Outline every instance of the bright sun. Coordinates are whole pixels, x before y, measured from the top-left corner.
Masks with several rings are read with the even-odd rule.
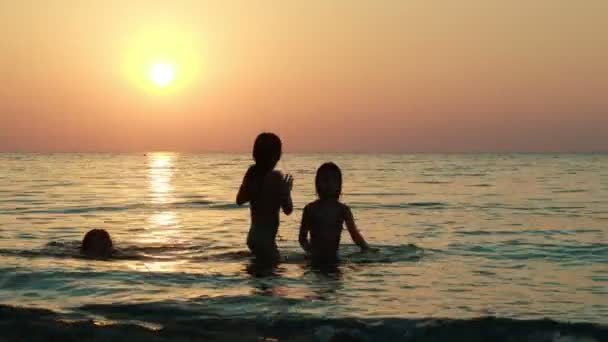
[[[202,53],[200,46],[201,38],[188,31],[170,27],[160,27],[155,29],[149,29],[133,32],[133,36],[125,41],[124,52],[124,62],[123,71],[127,81],[149,95],[160,96],[176,96],[199,81],[201,69]]]
[[[175,79],[176,74],[174,65],[167,63],[156,63],[151,66],[149,76],[150,80],[157,86],[163,88],[169,86]]]

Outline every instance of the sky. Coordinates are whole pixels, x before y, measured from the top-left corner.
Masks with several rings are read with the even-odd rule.
[[[608,151],[608,2],[604,0],[567,1],[427,0],[188,1],[124,0],[0,0],[0,152],[136,151],[237,152],[249,151],[257,133],[268,130],[280,134],[287,152],[579,152]],[[171,68],[170,85],[155,85],[150,71],[160,63]]]

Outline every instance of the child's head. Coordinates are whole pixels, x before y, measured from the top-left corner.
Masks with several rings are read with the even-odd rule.
[[[253,151],[253,157],[257,165],[258,165],[265,169],[271,169],[275,167],[277,163],[280,159],[282,151],[282,144],[280,138],[276,135],[272,133],[262,133],[257,136],[254,144]]]
[[[100,229],[93,229],[88,231],[83,239],[81,247],[81,252],[87,256],[96,257],[106,257],[112,255],[112,250],[113,244],[109,234],[106,230]]]
[[[321,165],[318,169],[316,174],[315,181],[316,191],[320,199],[336,199],[336,200],[340,197],[342,189],[342,176],[340,168],[334,163],[329,162]]]

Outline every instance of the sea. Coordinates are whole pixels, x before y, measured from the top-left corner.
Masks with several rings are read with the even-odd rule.
[[[158,152],[121,154],[97,153],[0,153],[0,320],[9,339],[48,340],[52,337],[131,338],[167,339],[204,336],[209,340],[366,340],[510,340],[565,341],[565,337],[588,341],[607,339],[608,311],[608,154],[285,154],[276,168],[294,176],[294,212],[289,216],[282,215],[277,241],[282,256],[279,265],[261,265],[250,257],[245,243],[249,224],[249,207],[235,205],[235,196],[252,156],[248,154],[200,154]],[[315,170],[325,161],[337,162],[343,173],[343,202],[350,206],[361,233],[376,251],[362,254],[344,230],[340,252],[341,264],[329,269],[317,269],[307,262],[297,240],[303,206],[316,199],[314,184]],[[78,247],[86,231],[96,228],[108,230],[120,255],[104,261],[82,258]],[[11,332],[8,323],[21,327]]]

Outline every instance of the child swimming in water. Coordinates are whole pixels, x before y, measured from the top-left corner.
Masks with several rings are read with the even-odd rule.
[[[368,250],[369,246],[357,228],[350,208],[339,201],[342,187],[342,177],[340,168],[335,163],[324,163],[317,171],[315,181],[316,191],[319,199],[305,206],[303,213],[299,235],[299,243],[315,263],[334,263],[338,261],[338,250],[342,231],[345,224],[354,242],[364,251]],[[310,240],[307,238],[310,231]]]
[[[83,239],[80,250],[83,255],[92,258],[108,258],[112,256],[113,250],[113,245],[112,240],[109,234],[106,230],[102,229],[92,229],[86,233]]]
[[[253,156],[255,164],[250,166],[245,175],[236,198],[236,204],[241,205],[250,202],[251,224],[247,239],[247,244],[252,253],[259,259],[271,261],[278,260],[279,252],[275,241],[280,221],[279,216],[281,208],[286,215],[290,215],[293,209],[291,194],[293,179],[290,175],[285,175],[274,169],[280,159],[282,151],[282,144],[280,139],[277,135],[270,133],[262,133],[256,139],[253,149]]]

